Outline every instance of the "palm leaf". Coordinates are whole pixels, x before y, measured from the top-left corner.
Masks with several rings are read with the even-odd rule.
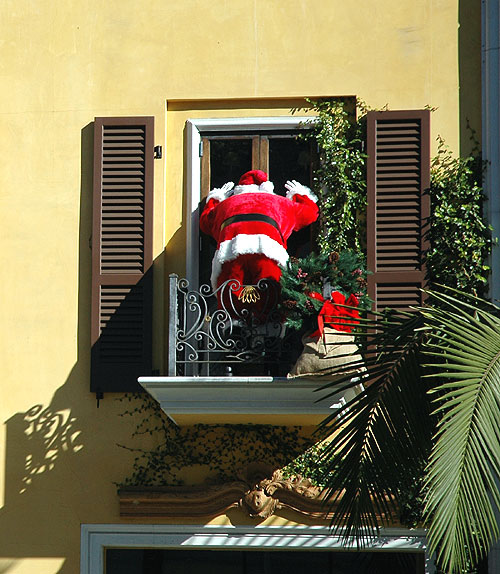
[[[358,336],[363,342],[366,371],[362,378],[364,389],[339,413],[332,414],[322,424],[321,431],[331,437],[331,443],[323,454],[329,471],[326,497],[333,512],[332,526],[336,532],[342,532],[345,539],[354,536],[362,546],[367,538],[377,533],[379,526],[392,519],[398,510],[398,499],[403,485],[417,477],[428,455],[430,444],[430,433],[426,418],[429,412],[429,403],[421,373],[419,357],[420,340],[426,334],[421,330],[422,320],[418,314],[404,314],[388,311],[375,323],[368,318],[363,321]],[[345,382],[345,388],[353,385],[348,366],[335,372],[335,382],[322,388],[338,392],[339,383]]]
[[[402,316],[393,310],[378,316],[376,324],[367,319],[362,320],[359,337],[365,346],[364,354],[366,369],[363,379],[365,389],[348,404],[341,413],[329,416],[320,429],[332,439],[325,453],[330,472],[327,487],[327,498],[334,511],[332,526],[337,530],[342,526],[345,537],[355,536],[360,544],[377,529],[381,519],[395,513],[409,478],[418,476],[420,465],[427,460],[425,480],[425,514],[431,551],[436,551],[440,565],[448,573],[463,571],[486,554],[491,543],[500,536],[494,511],[500,510],[500,494],[498,488],[500,471],[500,309],[490,303],[451,289],[439,293],[430,291],[426,307]],[[339,369],[333,382],[323,388],[333,393],[339,391],[339,384],[353,387],[348,370]],[[429,363],[424,366],[426,376],[422,378],[420,349],[421,345]],[[435,409],[432,414],[429,408],[427,387],[431,388]],[[430,452],[430,435],[434,446]]]
[[[425,514],[428,518],[430,549],[437,552],[439,561],[445,571],[456,572],[465,570],[470,558],[474,563],[484,555],[492,542],[498,538],[499,532],[494,513],[500,506],[500,496],[497,485],[500,468],[500,321],[496,315],[498,308],[471,297],[462,302],[451,295],[431,293],[431,298],[438,304],[422,310],[426,323],[434,334],[428,339],[424,351],[434,362],[429,366],[436,371],[432,375],[438,383],[434,387],[436,414],[440,417],[433,447],[427,468]]]

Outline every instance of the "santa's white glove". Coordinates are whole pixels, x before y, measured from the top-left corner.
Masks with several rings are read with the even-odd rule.
[[[210,191],[207,197],[207,201],[213,198],[219,201],[222,201],[228,197],[229,197],[230,193],[234,186],[234,182],[227,182],[220,188],[215,188]]]
[[[285,183],[285,188],[287,189],[286,196],[289,200],[295,195],[304,195],[308,197],[316,203],[318,199],[317,196],[307,187],[301,184],[295,180],[290,180]]]

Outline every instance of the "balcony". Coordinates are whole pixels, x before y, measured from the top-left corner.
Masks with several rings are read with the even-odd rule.
[[[165,412],[178,424],[192,424],[198,422],[227,422],[298,425],[315,424],[337,408],[341,408],[349,397],[339,394],[320,402],[321,393],[315,393],[325,383],[305,378],[290,378],[286,376],[302,351],[302,343],[297,333],[286,328],[283,323],[283,315],[279,308],[279,286],[265,281],[253,286],[241,286],[235,281],[228,281],[215,291],[206,284],[197,289],[191,288],[188,281],[171,274],[169,281],[169,334],[168,377],[140,377],[139,382],[160,404]]]
[[[242,286],[235,280],[226,282],[215,291],[209,285],[202,285],[198,290],[190,288],[188,281],[171,274],[169,289],[169,349],[168,376],[214,376],[219,377],[242,376],[261,376],[284,377],[300,353],[301,344],[297,334],[283,327],[283,318],[278,307],[279,286],[264,280],[254,286]]]

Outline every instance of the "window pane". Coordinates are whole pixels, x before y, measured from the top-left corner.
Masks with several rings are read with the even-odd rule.
[[[252,138],[238,139],[229,138],[231,139],[210,139],[210,189],[221,187],[225,183],[232,180],[236,185],[242,174],[252,169]]]
[[[285,195],[285,190],[284,185],[286,181],[294,179],[307,186],[311,186],[311,147],[310,143],[295,137],[277,137],[269,136],[269,179],[275,184],[275,192],[281,195]]]
[[[119,573],[124,574],[143,574],[143,558],[144,550],[140,549],[106,549],[106,566],[105,570],[106,574],[115,574]]]
[[[132,549],[106,549],[106,574],[206,574],[212,572],[219,574],[244,574],[244,553],[240,551],[194,550]]]
[[[271,551],[185,550],[138,549],[106,549],[106,574],[205,574],[209,573],[226,574],[287,574],[305,572],[312,572],[320,574],[415,574],[423,573],[425,568],[424,554],[420,553],[386,552]]]
[[[287,180],[296,180],[309,187],[311,186],[312,169],[311,165],[312,159],[311,144],[296,137],[277,137],[269,136],[269,178],[274,184],[276,194],[284,195],[286,191],[284,185]],[[287,245],[289,254],[299,257],[303,257],[309,254],[313,248],[313,238],[317,234],[313,225],[291,235]]]
[[[299,573],[330,574],[329,559],[329,552],[303,552],[269,551],[246,552],[246,574],[286,574]]]

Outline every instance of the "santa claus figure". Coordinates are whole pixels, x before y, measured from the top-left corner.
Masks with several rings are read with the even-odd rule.
[[[266,173],[260,170],[253,170],[242,175],[237,186],[230,182],[226,183],[223,187],[214,189],[208,194],[206,206],[200,217],[200,229],[217,241],[217,250],[213,258],[211,280],[214,290],[230,279],[239,282],[232,290],[243,302],[256,302],[260,297],[254,286],[263,278],[271,282],[278,282],[281,276],[281,267],[285,266],[289,257],[287,251],[287,241],[292,232],[299,230],[315,221],[318,216],[317,198],[310,189],[293,180],[286,183],[286,196],[275,195],[273,183],[269,181]]]

